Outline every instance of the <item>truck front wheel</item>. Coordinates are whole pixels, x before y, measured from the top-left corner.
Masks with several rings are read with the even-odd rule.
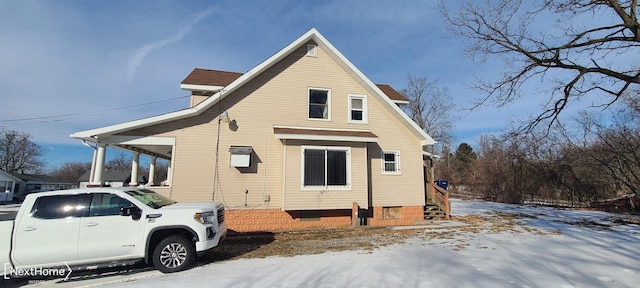
[[[171,235],[160,241],[153,251],[153,264],[155,268],[164,273],[169,273],[181,271],[190,268],[195,263],[196,257],[195,248],[193,242],[181,235]]]

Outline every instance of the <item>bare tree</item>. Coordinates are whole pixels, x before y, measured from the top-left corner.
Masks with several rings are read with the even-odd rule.
[[[132,158],[124,153],[122,152],[121,152],[117,154],[111,159],[105,165],[107,169],[112,170],[131,170],[132,164]]]
[[[35,143],[31,141],[31,136],[30,134],[12,130],[0,131],[0,169],[9,172],[16,172],[20,170],[25,171],[29,171],[33,173],[39,173],[47,162],[42,159],[43,152],[41,147]]]
[[[623,102],[625,106],[611,113],[612,115],[603,119],[602,115],[583,113],[577,120],[581,126],[584,134],[577,138],[566,138],[572,149],[578,150],[585,159],[586,164],[610,185],[613,191],[620,193],[640,193],[640,109],[637,109],[638,99],[629,97],[625,94]],[[583,145],[587,138],[589,145]]]
[[[439,87],[437,80],[430,80],[425,77],[417,77],[409,75],[407,87],[401,90],[402,94],[409,99],[409,104],[404,108],[407,113],[420,127],[437,141],[443,144],[443,146],[449,146],[453,139],[452,132],[451,133],[453,120],[451,113],[452,105],[450,98],[448,98],[448,89]]]
[[[539,80],[551,85],[550,91],[541,91],[548,99],[542,111],[522,126],[521,130],[528,132],[534,127],[545,121],[551,126],[570,102],[588,94],[609,95],[593,106],[606,107],[618,101],[622,95],[632,87],[640,85],[640,65],[637,60],[640,53],[640,24],[637,17],[638,0],[556,0],[534,1],[509,0],[470,1],[454,9],[448,9],[449,2],[442,1],[440,7],[451,31],[473,41],[466,52],[476,60],[483,61],[490,57],[502,58],[506,68],[497,80],[481,79],[473,86],[487,94],[477,101],[475,108],[490,101],[500,106],[513,102],[526,93],[532,93],[531,89],[524,89],[525,83],[537,84]]]
[[[91,169],[91,163],[87,162],[68,162],[57,168],[51,172],[51,176],[52,176],[70,183],[78,183],[81,176]]]

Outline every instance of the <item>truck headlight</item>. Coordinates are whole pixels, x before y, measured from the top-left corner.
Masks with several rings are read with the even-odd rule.
[[[203,224],[211,223],[212,222],[211,219],[214,214],[213,211],[209,211],[207,212],[198,212],[194,214],[194,219],[199,222]]]

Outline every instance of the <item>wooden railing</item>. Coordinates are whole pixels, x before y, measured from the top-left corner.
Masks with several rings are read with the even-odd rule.
[[[451,210],[449,198],[449,192],[440,187],[432,182],[431,185],[433,189],[433,194],[432,194],[434,202],[445,212],[445,217],[448,221],[450,218],[450,214]]]

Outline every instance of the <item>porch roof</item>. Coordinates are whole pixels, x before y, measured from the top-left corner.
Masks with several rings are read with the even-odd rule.
[[[320,128],[298,127],[274,126],[274,134],[275,138],[280,139],[311,140],[337,141],[356,142],[378,142],[378,136],[367,130],[343,129],[326,129]]]

